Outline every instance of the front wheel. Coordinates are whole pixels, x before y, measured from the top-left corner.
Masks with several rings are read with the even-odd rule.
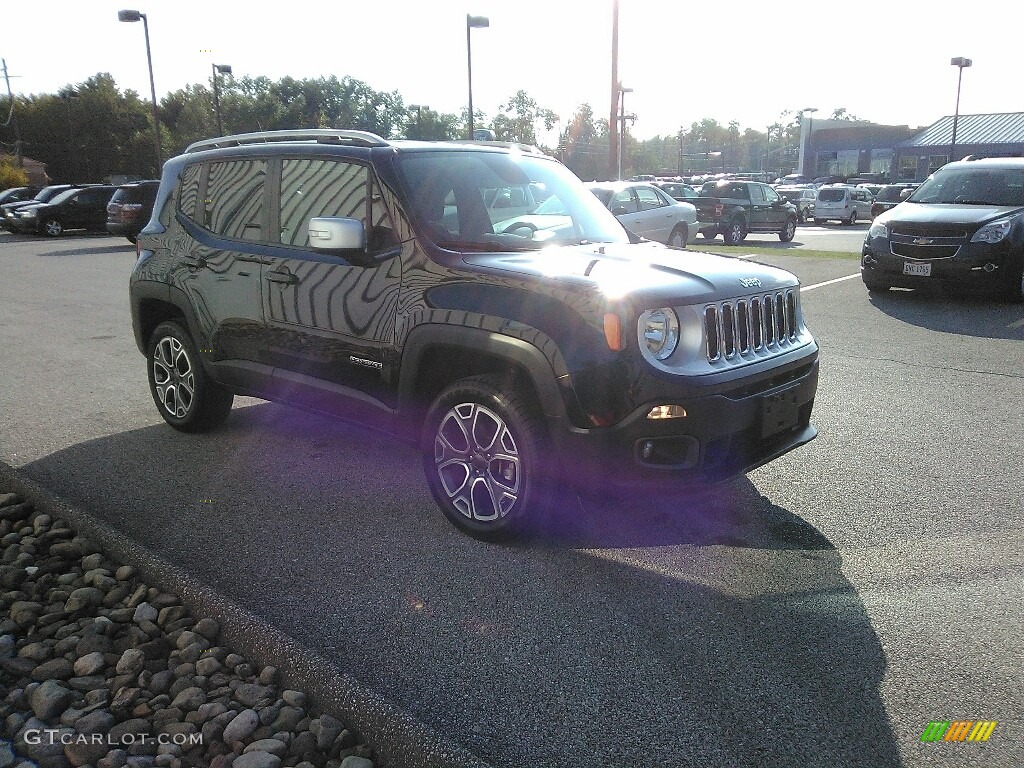
[[[1002,292],[1004,300],[1014,303],[1019,303],[1024,302],[1024,260],[1021,263],[1009,269],[1005,285]]]
[[[783,228],[779,233],[779,238],[781,242],[790,242],[794,239],[796,231],[796,221],[788,217]]]
[[[542,421],[526,401],[503,376],[483,375],[455,381],[436,398],[425,419],[421,440],[423,466],[432,495],[448,520],[464,533],[482,540],[496,540],[509,536],[528,516],[537,517],[549,506],[552,497],[551,468],[545,464],[546,433]]]
[[[814,224],[819,226],[823,225],[826,221],[825,219],[818,218],[814,218]]]
[[[848,224],[852,226],[857,223],[857,211],[852,211],[846,222]]]
[[[47,219],[42,226],[42,230],[45,235],[52,237],[57,237],[61,235],[63,231],[63,227],[60,221],[56,219]]]
[[[733,219],[726,227],[723,232],[723,238],[726,245],[739,245],[745,238],[747,233],[745,223],[740,219]]]
[[[167,321],[159,325],[150,338],[147,357],[149,381],[152,395],[161,415],[168,424],[182,432],[200,432],[212,429],[224,422],[229,415],[233,401],[233,392],[209,379],[201,363],[198,351],[190,335],[178,321]]]
[[[679,225],[673,229],[668,239],[667,245],[674,248],[685,249],[687,244],[687,227],[684,225]]]

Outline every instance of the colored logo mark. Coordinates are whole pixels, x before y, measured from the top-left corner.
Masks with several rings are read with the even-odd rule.
[[[930,721],[920,739],[922,742],[953,741],[960,742],[965,741],[980,742],[987,741],[997,725],[997,721]]]

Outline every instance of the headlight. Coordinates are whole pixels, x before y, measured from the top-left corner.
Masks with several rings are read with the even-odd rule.
[[[667,359],[675,350],[679,340],[679,320],[674,310],[670,308],[661,308],[646,311],[639,317],[639,334],[650,354],[659,361]]]
[[[888,238],[888,228],[886,222],[876,221],[871,226],[868,231],[868,238]]]
[[[1011,217],[998,220],[985,225],[978,230],[971,239],[971,242],[997,243],[1003,240],[1009,233],[1017,217]]]

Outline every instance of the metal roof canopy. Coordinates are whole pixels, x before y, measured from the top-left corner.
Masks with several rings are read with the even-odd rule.
[[[1024,145],[1024,112],[995,113],[958,116],[957,137],[957,146],[974,145],[1015,144]],[[944,147],[952,144],[953,115],[948,115],[941,118],[922,132],[910,139],[899,143],[897,147]]]

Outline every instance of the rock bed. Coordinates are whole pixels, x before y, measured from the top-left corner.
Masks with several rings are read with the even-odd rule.
[[[32,505],[14,494],[0,494],[0,600],[7,618],[0,620],[0,735],[0,768],[287,768],[373,768],[372,750],[333,716],[315,713],[303,691],[281,690],[275,666],[260,668],[218,643],[220,628],[215,618],[194,618],[178,597],[141,583],[133,566],[112,564],[98,548],[63,521],[35,511]]]

